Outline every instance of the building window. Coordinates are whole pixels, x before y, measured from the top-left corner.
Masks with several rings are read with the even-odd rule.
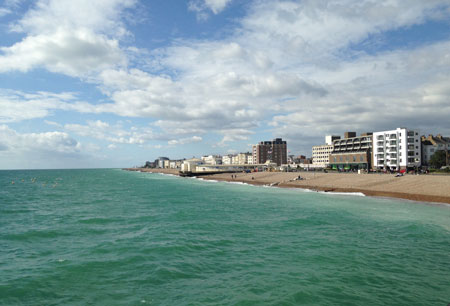
[[[353,162],[356,162],[356,156],[353,156]]]
[[[342,155],[340,158],[341,163],[343,160]]]

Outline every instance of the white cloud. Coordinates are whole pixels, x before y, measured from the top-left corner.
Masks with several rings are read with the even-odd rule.
[[[8,148],[8,150],[16,152],[25,151],[36,151],[34,150],[60,153],[70,154],[71,153],[80,153],[81,144],[74,139],[70,137],[67,133],[61,132],[29,133],[21,134],[5,125],[0,125],[0,133],[1,145]]]
[[[2,17],[11,13],[11,10],[7,8],[1,7],[0,8],[0,17]]]
[[[112,125],[109,124],[100,120],[88,121],[87,125],[75,124],[65,124],[63,129],[84,137],[89,137],[114,143],[129,144],[136,144],[141,145],[157,138],[154,133],[150,128],[135,128],[125,129],[120,124]]]
[[[89,30],[78,30],[74,31],[60,28],[53,33],[32,36],[28,36],[21,41],[10,47],[0,49],[4,54],[0,59],[0,72],[5,72],[13,70],[17,70],[25,72],[38,67],[43,67],[52,72],[61,73],[73,76],[82,76],[89,72],[94,72],[118,65],[125,65],[126,62],[116,40],[110,40],[103,36],[94,34]]]
[[[177,139],[169,140],[168,143],[170,145],[181,145],[191,143],[198,142],[202,141],[202,137],[198,136],[193,136],[191,137],[179,139]]]
[[[118,39],[128,34],[123,24],[120,20],[120,15],[123,10],[134,5],[135,1],[104,0],[96,1],[80,0],[76,1],[64,0],[40,0],[21,20],[12,26],[12,30],[27,33],[23,40],[9,47],[2,47],[0,58],[0,72],[17,70],[25,72],[35,68],[42,67],[52,72],[61,73],[71,76],[83,77],[107,68],[126,65],[126,56],[120,49]]]
[[[0,90],[0,123],[17,122],[38,118],[44,118],[53,115],[53,111],[56,110],[75,111],[83,113],[96,113],[100,111],[97,106],[81,101],[76,101],[76,94],[68,92],[59,93],[41,92],[29,93],[18,91]]]
[[[275,134],[294,140],[316,137],[345,130],[370,130],[403,125],[448,130],[444,116],[449,113],[449,42],[445,41],[407,49],[378,52],[373,55],[353,50],[352,46],[391,30],[402,29],[434,19],[448,18],[450,7],[447,0],[325,1],[299,1],[255,1],[233,34],[225,39],[216,41],[180,40],[167,48],[145,52],[138,49],[134,56],[145,56],[146,66],[136,70],[128,67],[125,55],[120,48],[120,40],[129,33],[119,19],[124,9],[132,6],[135,2],[80,1],[81,17],[78,11],[71,9],[72,2],[42,1],[14,27],[28,35],[20,42],[3,50],[4,54],[0,59],[0,70],[27,70],[38,67],[75,76],[90,74],[90,82],[97,82],[110,101],[93,105],[72,99],[50,97],[0,96],[0,121],[9,122],[49,116],[54,109],[99,113],[112,113],[119,116],[151,118],[162,133],[157,134],[151,129],[134,131],[114,126],[104,127],[96,126],[94,121],[84,125],[66,124],[65,129],[82,135],[115,143],[144,144],[151,140],[166,140],[171,145],[182,144],[208,133],[219,133],[223,138],[217,145],[226,145],[235,141],[248,140],[252,132],[270,123]],[[200,14],[220,13],[230,1],[190,1],[191,9]],[[374,110],[381,114],[373,116]]]
[[[197,19],[200,20],[205,20],[209,18],[209,12],[213,12],[212,13],[217,15],[218,14],[225,9],[227,5],[232,1],[230,0],[192,0],[188,2],[188,8],[190,11],[194,11],[197,15]]]
[[[127,33],[124,24],[120,21],[123,10],[134,6],[137,0],[98,0],[94,1],[86,0],[78,0],[74,1],[68,0],[38,0],[32,9],[27,12],[24,17],[13,26],[13,30],[27,33],[34,35],[53,33],[55,29],[63,28],[82,29],[90,29],[95,32],[110,36],[119,36]]]
[[[82,144],[65,132],[56,131],[36,133],[21,133],[5,125],[0,125],[0,168],[5,169],[26,169],[43,168],[47,169],[52,168],[76,168],[105,166],[104,161],[105,157],[99,153],[101,148],[96,144],[92,143],[86,143]]]
[[[214,14],[218,14],[220,12],[225,9],[225,7],[232,1],[230,0],[204,0],[204,3],[206,7],[207,7],[212,10]]]
[[[155,75],[138,69],[106,70],[100,76],[104,92],[111,97],[113,104],[104,105],[102,109],[123,116],[156,118],[155,124],[168,135],[197,135],[209,132],[224,135],[218,145],[247,139],[251,132],[265,123],[271,123],[277,135],[298,135],[299,128],[306,134],[320,135],[324,132],[360,127],[365,130],[380,127],[389,120],[371,117],[372,110],[381,108],[395,110],[386,116],[392,122],[408,122],[432,99],[441,101],[446,97],[432,93],[429,85],[441,78],[445,78],[449,68],[447,43],[429,45],[415,49],[379,53],[372,56],[352,51],[348,47],[374,34],[422,23],[431,18],[439,18],[438,9],[447,3],[440,1],[412,1],[408,4],[398,1],[327,2],[257,1],[234,35],[222,41],[178,41],[176,45],[152,53],[154,68],[174,72],[170,75]],[[416,91],[422,87],[428,87],[427,98]],[[229,133],[233,130],[246,130],[246,133]]]

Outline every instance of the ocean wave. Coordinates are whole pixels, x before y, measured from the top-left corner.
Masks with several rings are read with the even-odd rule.
[[[156,173],[164,176],[167,176],[178,177],[180,176],[172,174],[166,173]]]
[[[360,192],[336,192],[322,191],[318,191],[318,193],[326,194],[337,195],[345,195],[358,196],[365,197],[366,195]]]
[[[198,180],[202,180],[202,181],[215,183],[220,182],[218,180],[214,180],[208,179],[198,178]]]

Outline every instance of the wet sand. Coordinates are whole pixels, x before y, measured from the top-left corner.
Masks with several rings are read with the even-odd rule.
[[[282,172],[257,172],[253,173],[233,173],[234,179],[230,173],[207,175],[201,177],[206,180],[231,181],[242,182],[257,185],[269,185],[287,188],[301,188],[320,191],[333,192],[358,192],[370,196],[388,197],[399,198],[417,201],[426,202],[450,203],[450,175],[406,175],[401,177],[397,177],[393,174],[367,174],[345,173],[301,172],[294,172],[290,173]],[[178,171],[174,169],[139,169],[136,171],[172,174],[177,175]],[[303,180],[294,180],[300,175]]]

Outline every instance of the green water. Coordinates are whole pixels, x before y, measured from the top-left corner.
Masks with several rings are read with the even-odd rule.
[[[45,171],[0,171],[0,305],[447,305],[450,301],[450,206],[353,196],[331,195],[303,191],[250,186],[114,170],[49,170]]]

